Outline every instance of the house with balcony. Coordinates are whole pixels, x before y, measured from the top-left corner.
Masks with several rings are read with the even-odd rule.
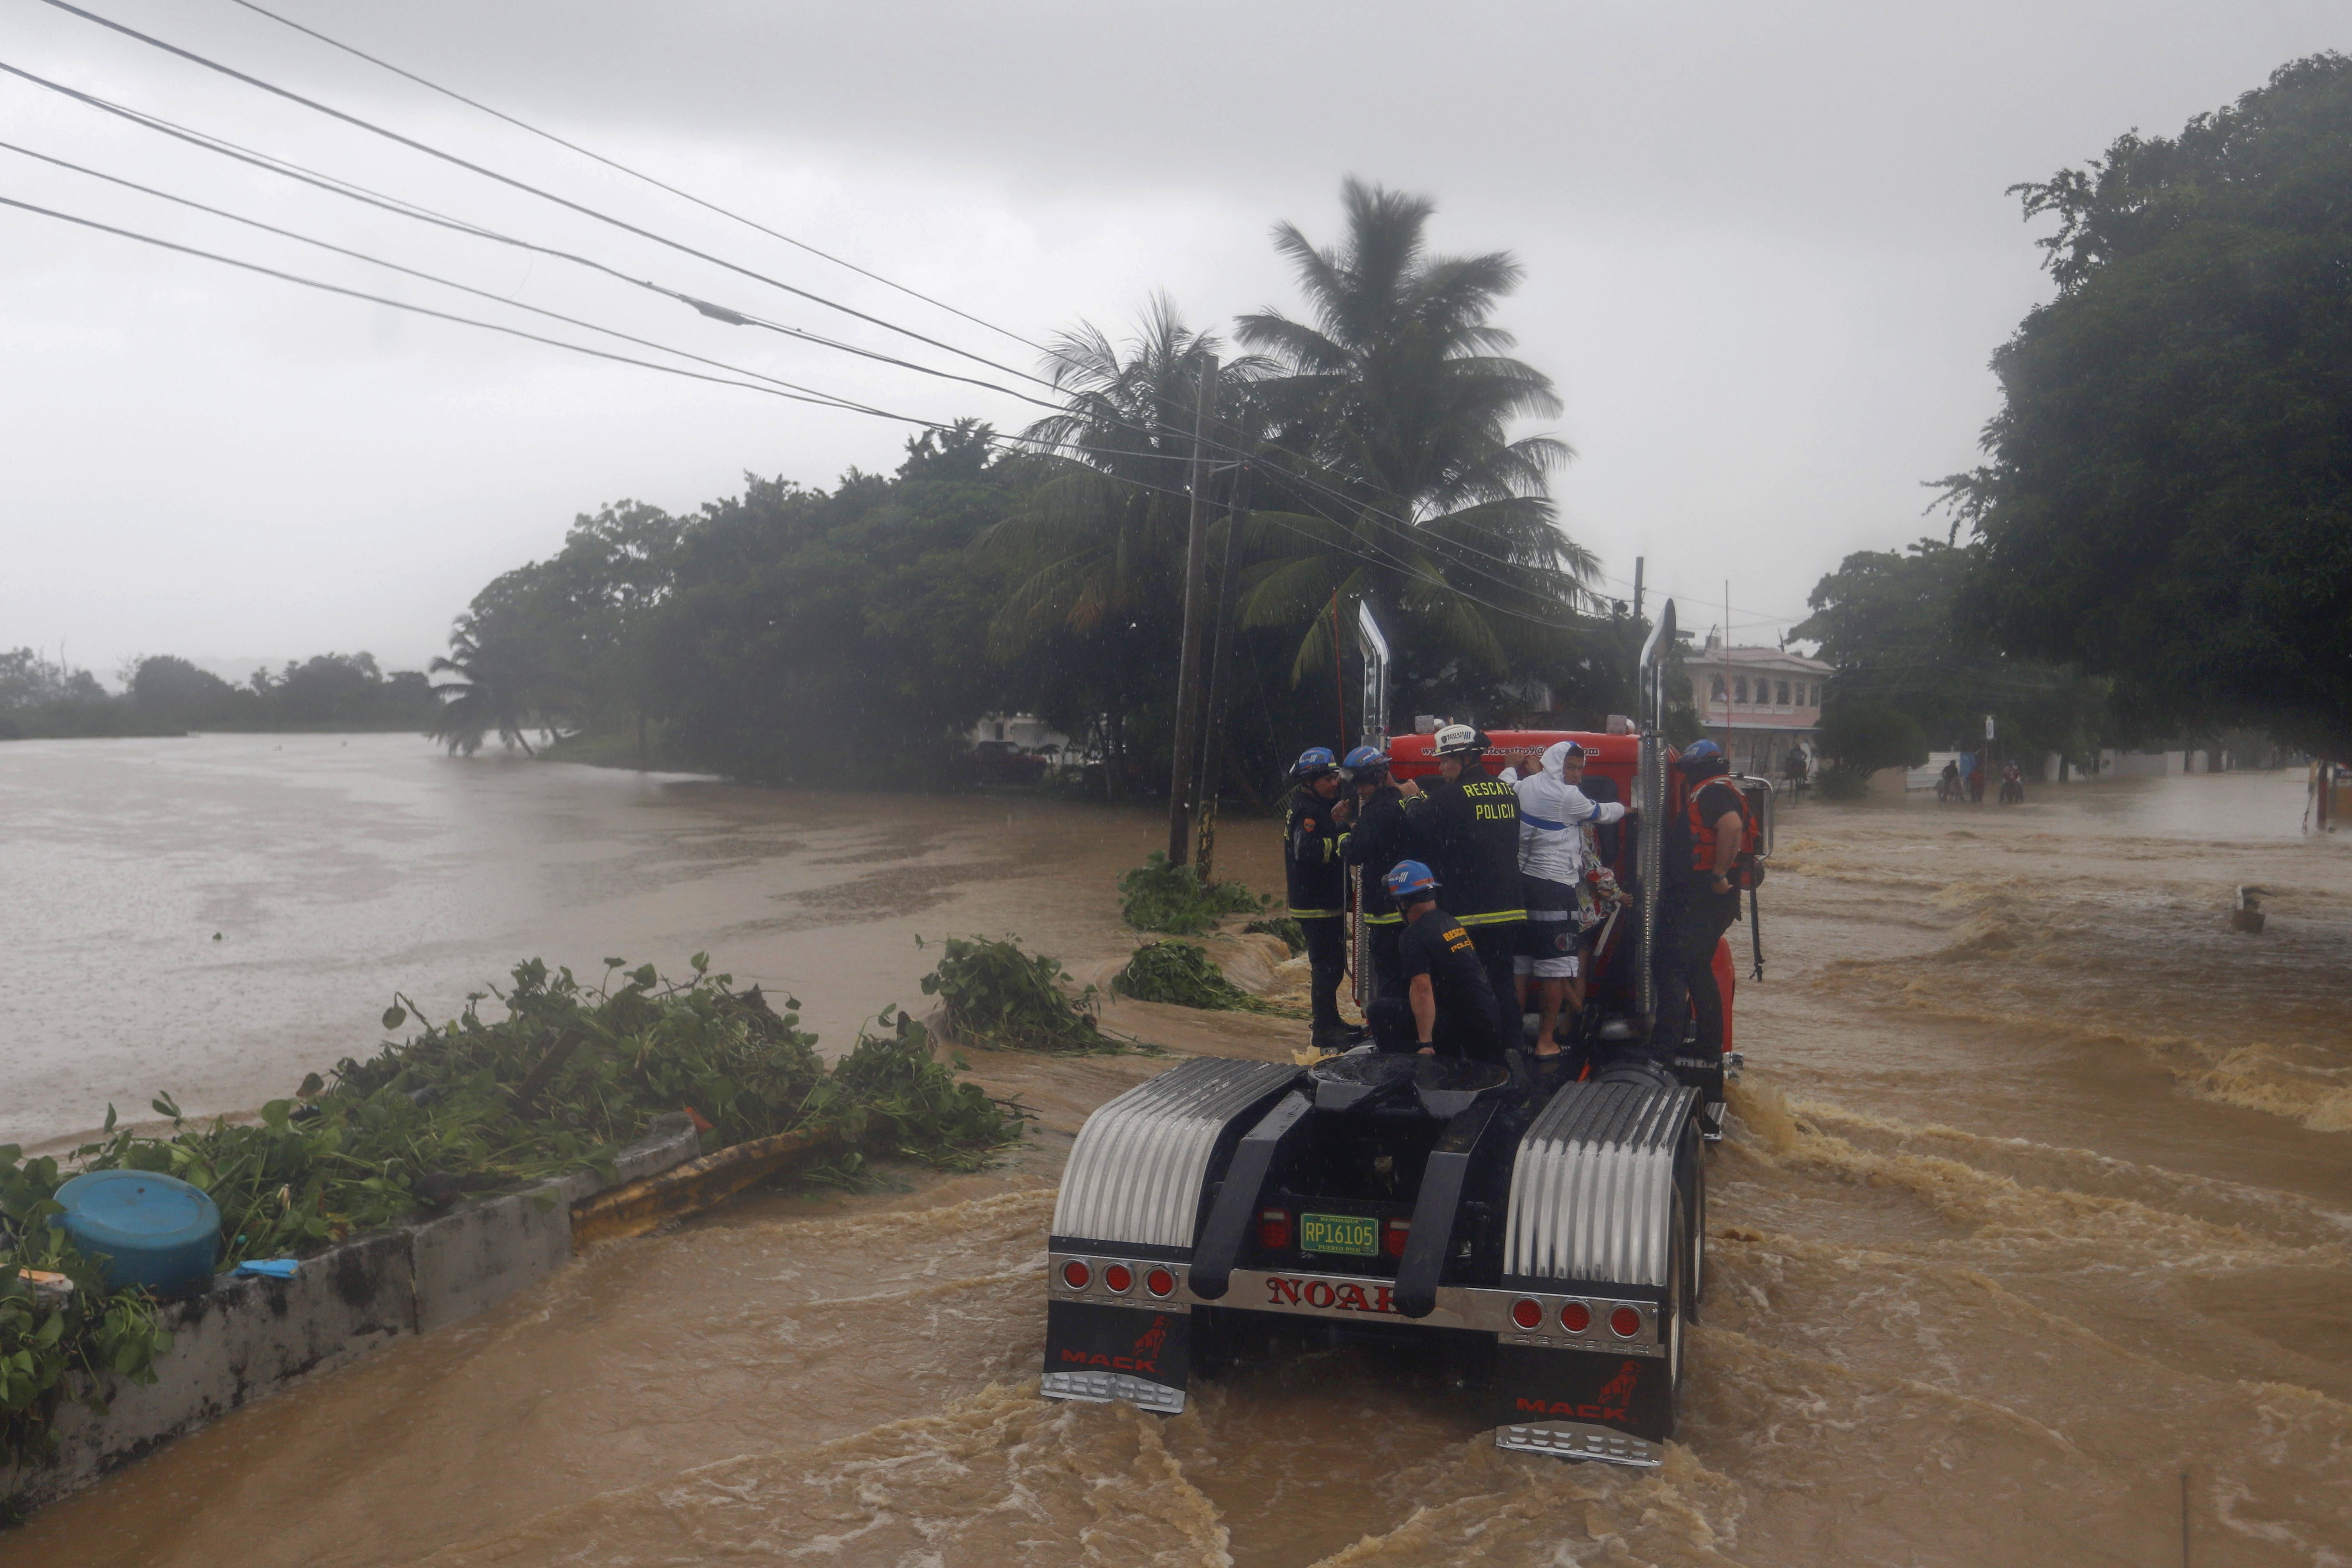
[[[1801,745],[1809,760],[1814,756],[1824,688],[1834,668],[1830,663],[1777,647],[1727,646],[1712,634],[1705,642],[1685,647],[1685,658],[1696,710],[1706,735],[1722,746],[1735,771],[1777,778],[1783,776],[1790,750]]]

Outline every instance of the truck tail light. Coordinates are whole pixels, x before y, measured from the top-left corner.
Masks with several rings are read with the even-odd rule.
[[[1090,1282],[1092,1276],[1090,1268],[1084,1262],[1074,1260],[1066,1263],[1061,1271],[1063,1280],[1066,1288],[1075,1290],[1084,1290]]]
[[[1271,1208],[1261,1211],[1258,1226],[1259,1246],[1265,1250],[1277,1251],[1286,1249],[1290,1245],[1292,1230],[1291,1215],[1286,1209]]]
[[[1401,1258],[1405,1250],[1412,1226],[1411,1219],[1391,1218],[1386,1222],[1383,1236],[1383,1247],[1387,1257]]]
[[[1571,1334],[1583,1334],[1591,1326],[1591,1313],[1589,1306],[1580,1301],[1570,1301],[1560,1309],[1559,1319],[1562,1329]]]
[[[1165,1298],[1172,1294],[1177,1284],[1172,1272],[1163,1268],[1154,1268],[1148,1272],[1145,1278],[1146,1289],[1154,1297]]]
[[[1523,1298],[1514,1303],[1511,1311],[1512,1320],[1521,1330],[1533,1331],[1541,1326],[1545,1314],[1541,1304],[1534,1300]]]
[[[1612,1312],[1609,1321],[1612,1331],[1620,1338],[1632,1339],[1640,1331],[1642,1321],[1640,1313],[1632,1306],[1620,1306]]]
[[[1107,1289],[1113,1293],[1123,1294],[1129,1290],[1134,1283],[1133,1270],[1124,1264],[1114,1263],[1108,1266],[1104,1271],[1104,1282]]]

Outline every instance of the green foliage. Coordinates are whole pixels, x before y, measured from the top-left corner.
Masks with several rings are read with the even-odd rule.
[[[1835,697],[1824,708],[1819,732],[1820,752],[1845,771],[1863,775],[1885,768],[1920,766],[1927,761],[1929,749],[1925,734],[1912,717],[1883,700]]]
[[[1171,866],[1163,852],[1153,851],[1143,865],[1122,875],[1118,880],[1123,920],[1135,929],[1186,935],[1208,931],[1227,915],[1260,912],[1271,907],[1271,900],[1257,899],[1238,882],[1202,882],[1193,864]]]
[[[1289,1015],[1291,1011],[1233,986],[1200,944],[1181,941],[1150,942],[1139,947],[1110,983],[1115,993],[1143,1001],[1169,1003],[1198,1008]]]
[[[2011,752],[2054,752],[2085,763],[2103,744],[2122,738],[2107,708],[2105,685],[2067,670],[1997,653],[1961,619],[1961,595],[1981,552],[1927,538],[1899,552],[1860,552],[1849,555],[1816,585],[1809,600],[1815,613],[1791,633],[1820,643],[1820,656],[1837,666],[1825,704],[1823,750],[1833,759],[1840,755],[1828,738],[1840,710],[1852,708],[1854,742],[1864,749],[1850,761],[1866,770],[1897,763],[1868,760],[1890,753],[1890,744],[1866,745],[1870,736],[1886,734],[1884,710],[1900,711],[1924,733],[1921,752],[1938,744],[1953,748],[1981,736],[1985,715],[1995,715],[2004,749]]]
[[[613,1179],[614,1155],[661,1114],[689,1110],[711,1126],[705,1142],[717,1147],[803,1128],[830,1128],[850,1145],[828,1167],[840,1179],[875,1154],[895,1154],[948,1169],[971,1170],[1020,1134],[1022,1111],[956,1079],[954,1067],[937,1062],[922,1026],[885,1009],[883,1027],[828,1071],[788,999],[781,1015],[754,988],[740,994],[698,953],[690,979],[675,984],[614,958],[593,986],[534,959],[517,966],[499,1019],[484,1022],[477,1005],[363,1061],[346,1058],[329,1084],[312,1075],[300,1099],[268,1102],[257,1124],[189,1125],[169,1094],[152,1103],[173,1125],[170,1138],[136,1135],[108,1111],[105,1138],[76,1152],[80,1169],[122,1168],[170,1173],[209,1193],[224,1218],[219,1268],[247,1258],[312,1253],[352,1235],[401,1223],[460,1197],[587,1168]],[[0,1464],[43,1451],[47,1420],[73,1373],[152,1381],[148,1363],[169,1344],[142,1290],[104,1294],[100,1274],[52,1227],[58,1165],[0,1146]],[[25,1267],[68,1273],[78,1287],[63,1305],[48,1303],[16,1276]],[[407,1025],[415,1007],[398,1000],[382,1017],[387,1033]]]
[[[947,1169],[968,1171],[982,1167],[994,1150],[1019,1138],[1021,1111],[1019,1106],[993,1100],[976,1086],[958,1081],[953,1073],[966,1065],[958,1058],[950,1067],[936,1061],[924,1026],[903,1013],[886,1008],[877,1020],[890,1033],[881,1036],[864,1035],[812,1099],[808,1113],[814,1121],[836,1122],[854,1142]]]
[[[53,1158],[25,1159],[16,1145],[0,1145],[0,1467],[38,1461],[55,1447],[50,1424],[60,1403],[78,1386],[84,1397],[101,1409],[115,1378],[139,1384],[153,1382],[152,1359],[169,1350],[172,1338],[161,1326],[155,1304],[143,1289],[106,1290],[102,1265],[77,1251],[54,1222],[61,1211],[52,1195],[62,1179]],[[73,1288],[62,1293],[40,1288],[24,1276],[26,1269],[65,1276]]]
[[[1101,1032],[1093,1015],[1094,986],[1069,994],[1070,978],[1056,959],[1023,951],[1014,938],[993,941],[948,938],[936,969],[920,982],[924,994],[940,997],[947,1029],[955,1040],[981,1048],[1033,1050],[1057,1053],[1109,1053],[1126,1049],[1124,1043]]]
[[[2328,53],[2289,63],[2231,107],[2191,120],[2176,139],[2124,134],[2097,163],[2020,187],[2027,216],[2058,218],[2044,244],[2059,295],[2032,311],[1994,359],[2005,402],[1983,434],[1989,464],[1946,483],[1978,542],[1967,603],[2006,649],[2113,677],[2123,715],[2163,729],[2262,721],[2324,751],[2352,749],[2352,314],[2343,308],[2352,260],[2352,59]]]
[[[1607,626],[1577,618],[1595,562],[1558,528],[1548,478],[1572,455],[1555,437],[1512,435],[1529,419],[1551,419],[1561,408],[1549,377],[1507,353],[1515,341],[1493,318],[1524,274],[1508,252],[1449,257],[1430,249],[1431,199],[1348,181],[1340,193],[1348,227],[1339,243],[1319,247],[1291,224],[1277,226],[1275,245],[1291,265],[1307,308],[1303,321],[1271,310],[1242,317],[1235,335],[1276,365],[1256,386],[1263,423],[1280,441],[1254,500],[1283,526],[1264,528],[1263,559],[1243,597],[1244,621],[1288,633],[1291,680],[1328,683],[1334,661],[1328,605],[1336,592],[1343,617],[1367,595],[1384,607],[1398,700],[1412,708],[1507,713],[1517,702],[1501,686],[1538,679],[1587,702],[1605,701],[1611,681],[1595,670],[1623,640]]]
[[[1293,956],[1305,951],[1306,944],[1303,931],[1297,920],[1286,915],[1256,919],[1246,923],[1244,928],[1245,932],[1273,935],[1282,941]]]
[[[783,784],[920,788],[961,781],[961,732],[987,712],[1037,712],[1097,757],[1082,781],[1115,799],[1169,777],[1188,530],[1189,426],[1205,357],[1221,347],[1156,295],[1128,342],[1083,322],[1052,341],[1047,369],[1058,406],[1028,432],[1053,453],[1007,453],[975,419],[917,436],[894,476],[848,471],[827,490],[765,476],[685,517],[624,506],[582,521],[559,557],[505,574],[462,617],[446,737],[461,749],[545,726],[593,735],[660,737],[665,763]],[[1394,649],[1392,707],[1518,717],[1539,683],[1591,725],[1622,700],[1639,629],[1629,616],[1589,619],[1591,557],[1558,530],[1548,475],[1569,453],[1552,437],[1512,433],[1559,408],[1549,379],[1519,360],[1495,318],[1521,275],[1507,253],[1452,257],[1432,250],[1429,200],[1349,184],[1347,236],[1325,251],[1286,225],[1276,243],[1296,268],[1305,310],[1248,317],[1240,332],[1262,354],[1222,355],[1219,442],[1248,453],[1246,494],[1227,491],[1242,466],[1220,464],[1208,547],[1221,602],[1240,605],[1220,672],[1226,785],[1250,796],[1308,741],[1345,746],[1332,724],[1333,611],[1344,637],[1360,598],[1376,600]]]

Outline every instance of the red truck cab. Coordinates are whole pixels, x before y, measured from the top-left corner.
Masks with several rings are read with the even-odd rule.
[[[1615,785],[1617,800],[1630,805],[1636,798],[1635,779],[1639,756],[1638,735],[1547,730],[1497,730],[1487,731],[1489,746],[1481,758],[1488,771],[1498,775],[1507,767],[1517,767],[1525,775],[1539,767],[1541,752],[1558,742],[1575,742],[1586,751],[1586,778],[1606,778]],[[1435,777],[1438,772],[1430,733],[1412,733],[1394,737],[1388,745],[1391,776],[1399,780]],[[1736,975],[1727,941],[1719,944],[1712,965],[1723,1000],[1725,1053],[1733,1050],[1733,1006]],[[1628,832],[1620,837],[1620,855],[1611,868],[1629,886],[1634,872],[1634,836]],[[1688,809],[1688,790],[1681,771],[1668,766],[1668,811],[1678,813]],[[1623,944],[1612,942],[1609,951],[1596,955],[1594,973],[1596,984],[1606,976],[1610,961]],[[1669,750],[1669,763],[1678,754]]]

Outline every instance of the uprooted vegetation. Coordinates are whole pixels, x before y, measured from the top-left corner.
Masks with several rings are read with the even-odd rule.
[[[593,986],[534,959],[516,968],[511,991],[474,995],[460,1016],[305,1080],[295,1098],[270,1101],[255,1122],[191,1123],[167,1094],[153,1102],[173,1127],[163,1138],[120,1128],[110,1106],[102,1141],[81,1147],[65,1166],[0,1145],[0,1465],[39,1458],[49,1447],[48,1420],[70,1388],[100,1400],[109,1376],[152,1382],[152,1360],[170,1346],[144,1289],[105,1290],[100,1266],[75,1249],[61,1229],[55,1189],[78,1171],[121,1168],[165,1173],[205,1190],[221,1211],[220,1268],[251,1258],[297,1256],[443,1209],[465,1194],[493,1192],[584,1168],[614,1180],[615,1155],[662,1114],[691,1112],[707,1151],[793,1130],[824,1130],[853,1154],[893,1155],[950,1169],[973,1169],[1020,1135],[1021,1111],[956,1079],[915,1019],[890,1012],[829,1070],[789,998],[779,1013],[755,987],[740,993],[697,954],[691,979],[675,984],[614,959]],[[398,1030],[416,1010],[403,1000],[384,1013],[385,1030]],[[26,1279],[27,1268],[65,1276],[72,1290]],[[478,1007],[493,994],[507,1011],[492,1022]]]
[[[1303,930],[1298,921],[1287,915],[1269,916],[1250,921],[1243,928],[1244,934],[1264,934],[1273,936],[1284,943],[1291,955],[1295,956],[1304,952],[1307,944]]]
[[[1200,943],[1171,940],[1143,944],[1111,981],[1113,992],[1140,1001],[1169,1003],[1202,1009],[1240,1011],[1297,1016],[1297,1009],[1257,997],[1233,984]]]
[[[946,1030],[956,1042],[976,1047],[1072,1054],[1113,1053],[1140,1045],[1101,1031],[1093,1010],[1097,991],[1091,984],[1079,989],[1057,959],[1024,951],[1015,938],[996,940],[948,938],[936,969],[920,982],[924,993],[940,997]]]
[[[1196,866],[1170,864],[1165,854],[1154,850],[1143,864],[1118,879],[1123,920],[1133,928],[1182,936],[1210,931],[1227,915],[1265,913],[1272,909],[1272,900],[1255,897],[1238,882],[1202,881]]]

